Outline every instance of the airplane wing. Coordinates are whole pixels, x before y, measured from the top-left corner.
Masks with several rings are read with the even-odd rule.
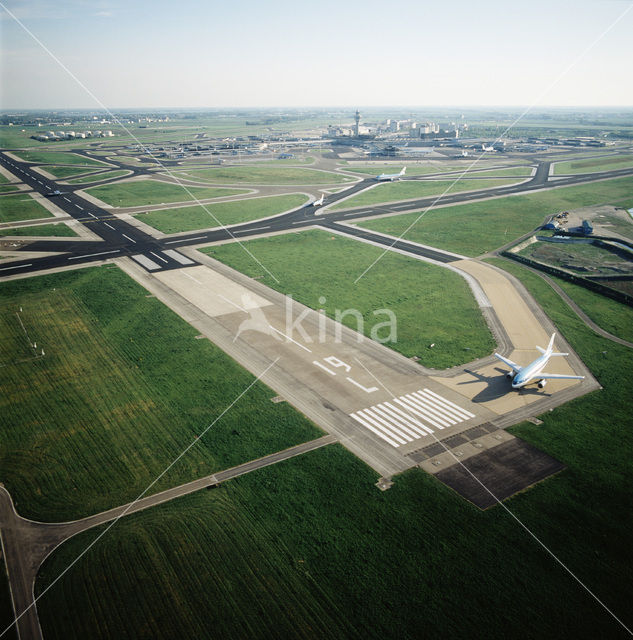
[[[497,353],[495,353],[494,356],[512,368],[515,372],[519,372],[521,369],[521,367],[512,361],[504,357]]]
[[[536,379],[584,379],[584,376],[579,376],[560,374],[553,374],[541,373],[533,377]]]

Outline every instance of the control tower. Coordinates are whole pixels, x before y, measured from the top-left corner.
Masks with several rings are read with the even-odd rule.
[[[361,117],[359,112],[358,109],[355,113],[355,120],[354,133],[355,137],[359,138],[359,129],[360,117]]]

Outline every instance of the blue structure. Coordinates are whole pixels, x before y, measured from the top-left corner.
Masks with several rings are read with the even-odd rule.
[[[587,220],[583,220],[582,225],[582,233],[585,235],[589,235],[593,233],[593,228],[589,221]]]

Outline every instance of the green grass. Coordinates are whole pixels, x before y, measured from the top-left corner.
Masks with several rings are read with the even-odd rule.
[[[4,185],[0,185],[0,194],[15,192],[19,191],[18,187],[16,185],[10,184],[2,184]]]
[[[362,192],[329,208],[328,210],[337,210],[353,208],[381,203],[385,203],[414,198],[420,198],[435,195],[439,195],[446,191],[447,194],[465,191],[476,190],[512,184],[516,181],[509,179],[469,180],[463,179],[455,183],[451,180],[413,181],[402,181],[383,183]]]
[[[188,192],[198,199],[216,198],[237,195],[247,192],[239,189],[219,188],[211,187],[207,188],[193,187],[187,187],[187,190],[177,184],[168,183],[150,179],[137,181],[120,182],[87,189],[86,192],[108,204],[117,207],[128,207],[167,203],[191,201],[192,197]]]
[[[94,171],[93,167],[89,168],[85,166],[78,167],[74,166],[70,167],[66,166],[57,166],[43,165],[41,168],[52,175],[56,178],[66,178],[84,174],[88,171]]]
[[[126,176],[130,174],[130,171],[126,170],[115,170],[113,171],[108,171],[100,173],[73,179],[66,181],[70,184],[84,184],[103,180],[116,178]]]
[[[633,260],[628,260],[603,248],[591,244],[536,242],[520,251],[519,255],[531,258],[540,262],[563,268],[585,275],[618,275],[624,271],[633,274]],[[585,272],[584,268],[592,269],[589,273]],[[620,271],[615,271],[616,267]]]
[[[3,184],[9,183],[9,178],[2,173],[0,171],[0,185]]]
[[[426,473],[416,469],[395,478],[394,487],[382,494],[374,486],[378,476],[337,444],[236,479],[214,491],[201,492],[121,520],[37,603],[45,638],[121,637],[184,638],[393,638],[448,637],[505,639],[627,637],[617,623],[510,515],[498,507],[482,513]],[[633,436],[627,378],[621,373],[633,366],[633,353],[589,332],[539,277],[525,272],[521,277],[605,388],[542,415],[543,425],[523,423],[512,431],[565,463],[568,469],[506,502],[513,514],[629,627],[633,622],[631,611],[633,554],[629,540],[633,521],[630,493],[633,474],[630,458]],[[96,536],[97,530],[71,539],[47,560],[37,587],[38,593],[65,569]]]
[[[72,153],[60,151],[21,151],[13,153],[25,161],[30,162],[57,164],[67,164],[89,166],[103,167],[105,164],[97,160],[88,158]]]
[[[618,155],[609,157],[591,158],[559,162],[556,163],[554,169],[555,174],[569,174],[588,173],[602,170],[607,171],[630,167],[633,166],[633,155]]]
[[[289,167],[282,168],[259,166],[243,166],[221,167],[195,170],[178,173],[184,177],[199,181],[221,184],[262,184],[285,185],[306,185],[337,184],[345,182],[354,182],[353,178],[340,174],[312,169]]]
[[[291,194],[261,198],[256,198],[232,202],[219,203],[206,206],[213,215],[208,214],[203,207],[199,206],[161,210],[137,215],[138,219],[165,233],[173,233],[214,227],[218,226],[218,221],[223,225],[230,225],[275,215],[299,206],[307,201],[306,195]]]
[[[9,195],[0,198],[0,222],[11,222],[42,218],[47,217],[53,217],[53,215],[33,198],[28,195]]]
[[[58,223],[56,224],[46,224],[22,227],[8,228],[0,229],[0,236],[46,236],[69,237],[74,237],[79,235],[64,223]]]
[[[94,513],[134,499],[255,379],[207,340],[195,340],[196,331],[118,269],[99,267],[1,283],[0,348],[0,452],[1,480],[11,493],[22,515],[41,520],[65,520]],[[271,403],[274,392],[257,382],[151,490],[158,491],[322,435],[320,431],[286,404]],[[22,307],[20,317],[32,341],[45,350],[45,356],[35,359],[15,314]]]
[[[342,167],[347,171],[375,176],[384,173],[397,173],[405,166],[407,167],[406,174],[410,176],[463,171],[469,168],[473,160],[458,164],[446,164],[439,162],[427,165],[405,165],[405,163],[393,164],[380,164],[370,167],[361,166],[357,167],[352,165]],[[472,176],[529,176],[532,170],[530,167],[522,167],[499,169],[492,169],[488,171],[474,172],[486,167],[486,163],[477,163],[472,169]],[[471,174],[469,172],[465,177]]]
[[[460,364],[491,353],[495,343],[467,284],[460,276],[443,268],[389,252],[355,285],[355,278],[382,253],[381,249],[350,239],[315,230],[294,234],[252,240],[245,243],[249,250],[280,282],[275,282],[241,247],[234,243],[203,249],[211,256],[283,293],[292,295],[294,299],[312,308],[324,308],[330,317],[335,317],[336,310],[356,309],[362,314],[365,334],[370,336],[372,328],[388,319],[385,314],[374,315],[374,310],[389,309],[397,316],[397,342],[386,344],[408,357],[418,356],[422,364],[438,369]],[[356,330],[358,321],[350,315],[344,317],[343,324]],[[387,329],[377,333],[383,339],[389,334]],[[322,297],[326,298],[325,304],[318,301]],[[432,350],[428,347],[432,342],[436,345]]]
[[[628,306],[592,292],[583,287],[549,275],[595,323],[603,329],[620,338],[633,342],[633,310]],[[522,266],[510,260],[490,259],[488,261],[521,278],[529,278],[532,283],[538,284],[537,276]]]
[[[615,232],[629,239],[633,240],[633,220],[628,214],[624,214],[629,216],[629,220],[623,220],[620,216],[614,215],[603,214],[594,219],[594,223],[599,224],[609,223],[610,228],[605,228],[599,232],[603,232],[608,236],[611,229]],[[630,203],[633,206],[633,196]]]
[[[590,205],[609,204],[618,204],[624,199],[630,198],[633,187],[633,178],[619,178],[577,186],[560,188],[528,194],[520,194],[473,203],[429,210],[405,235],[405,239],[472,256],[479,255],[504,245],[529,232],[542,223],[546,216],[561,211]],[[417,212],[388,217],[359,223],[360,226],[399,237],[421,214]]]

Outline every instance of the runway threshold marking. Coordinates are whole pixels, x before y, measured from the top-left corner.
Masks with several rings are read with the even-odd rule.
[[[442,430],[466,421],[477,416],[472,413],[431,390],[425,388],[351,413],[351,417],[391,445],[397,447],[425,437],[434,433],[435,429]]]

